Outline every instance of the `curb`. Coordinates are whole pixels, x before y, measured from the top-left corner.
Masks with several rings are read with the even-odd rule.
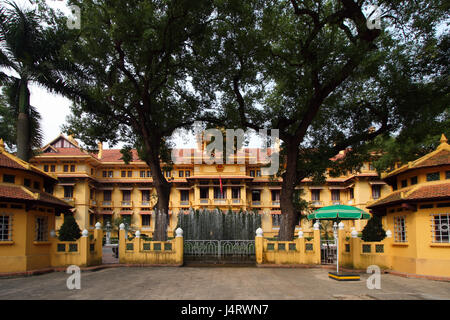
[[[182,267],[184,264],[105,264],[101,265],[87,267],[80,267],[81,272],[98,271],[104,269],[126,267]],[[49,268],[43,269],[33,270],[22,272],[0,273],[0,278],[21,277],[25,277],[45,274],[55,272],[66,272],[67,267],[55,267],[53,268]]]

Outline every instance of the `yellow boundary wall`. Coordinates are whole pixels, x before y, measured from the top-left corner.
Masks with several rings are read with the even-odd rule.
[[[184,255],[183,238],[182,233],[177,235],[174,239],[167,241],[146,241],[137,236],[129,242],[125,234],[125,230],[120,230],[119,243],[119,263],[124,264],[134,264],[157,265],[176,265],[180,266],[183,265],[183,253]]]

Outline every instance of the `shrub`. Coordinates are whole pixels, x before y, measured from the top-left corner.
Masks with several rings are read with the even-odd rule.
[[[372,242],[377,242],[382,240],[386,237],[386,233],[382,226],[381,219],[381,218],[377,216],[373,216],[368,222],[362,232],[362,239],[363,241]]]
[[[80,238],[81,236],[81,231],[73,215],[65,215],[64,217],[64,221],[59,231],[58,239],[61,241],[74,241]]]

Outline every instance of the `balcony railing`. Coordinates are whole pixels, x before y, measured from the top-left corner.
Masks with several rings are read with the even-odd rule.
[[[140,204],[141,207],[149,207],[150,205],[150,201],[141,201]]]
[[[225,204],[227,203],[227,199],[214,199],[214,204]]]
[[[241,199],[237,198],[233,199],[232,200],[232,204],[241,204]]]
[[[189,201],[180,201],[180,205],[183,206],[189,206],[190,202],[189,204]]]
[[[102,201],[102,206],[105,207],[112,207],[113,205],[113,201],[109,200],[105,200],[107,201]]]
[[[261,201],[251,201],[251,205],[254,206],[260,206],[261,205]]]
[[[319,200],[312,200],[311,202],[312,206],[323,206],[323,202]]]
[[[90,200],[90,206],[97,206],[97,201],[95,200]]]
[[[124,200],[126,201],[121,201],[121,206],[124,207],[131,207],[132,205],[132,201],[130,200]]]
[[[75,201],[76,200],[72,197],[64,197],[64,199],[63,197],[64,201],[68,202],[70,205],[74,205]]]
[[[341,203],[341,201],[339,200],[332,200],[332,205],[340,205]]]
[[[278,200],[274,200],[276,201],[272,201],[272,206],[279,206],[280,205],[280,201]]]
[[[200,204],[209,204],[209,199],[200,199]]]
[[[354,199],[350,199],[350,201],[349,199],[347,203],[350,205],[354,204]]]

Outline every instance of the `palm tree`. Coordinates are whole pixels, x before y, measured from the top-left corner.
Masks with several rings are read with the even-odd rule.
[[[68,90],[65,86],[60,76],[59,69],[64,67],[64,60],[60,58],[60,51],[64,43],[66,30],[58,28],[56,24],[44,26],[43,22],[44,18],[34,9],[22,9],[16,4],[8,1],[0,4],[0,70],[10,71],[7,73],[0,71],[0,84],[7,88],[9,104],[13,106],[17,115],[16,128],[16,138],[17,156],[27,162],[31,154],[32,144],[30,143],[39,132],[36,127],[36,118],[30,120],[37,115],[30,105],[30,94],[29,87],[30,83],[36,83],[54,92],[67,94]]]

